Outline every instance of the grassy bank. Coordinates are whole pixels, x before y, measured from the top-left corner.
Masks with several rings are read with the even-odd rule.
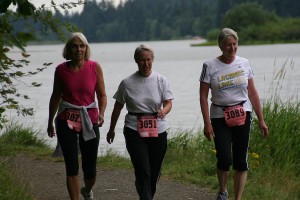
[[[276,102],[264,104],[264,111],[270,134],[267,140],[262,137],[258,126],[258,122],[255,117],[253,122],[249,152],[248,156],[250,168],[243,200],[250,200],[254,199],[265,200],[296,200],[300,199],[300,141],[300,103],[284,103]],[[179,133],[169,141],[169,147],[164,164],[164,170],[163,174],[178,180],[199,185],[210,188],[214,191],[217,191],[216,164],[215,151],[213,143],[208,141],[202,137],[202,132],[194,135],[187,133]],[[231,177],[229,190],[230,196],[233,196],[233,180]]]
[[[300,158],[299,154],[300,150],[300,104],[298,101],[293,103],[280,103],[280,101],[264,104],[264,110],[266,121],[269,127],[270,135],[267,140],[263,139],[258,129],[256,117],[253,121],[249,154],[249,163],[250,165],[249,176],[244,195],[244,200],[256,199],[265,200],[293,200],[300,199]],[[163,168],[163,177],[177,180],[186,183],[199,185],[209,188],[214,192],[217,190],[217,181],[215,173],[215,152],[213,143],[208,141],[202,137],[201,131],[197,134],[193,134],[189,131],[182,131],[177,133],[172,133],[173,137],[169,138],[169,145]],[[7,131],[0,138],[0,146],[1,166],[0,179],[1,184],[0,191],[0,199],[31,199],[30,192],[25,183],[16,181],[14,174],[8,166],[9,161],[8,156],[12,156],[18,153],[27,153],[50,159],[55,158],[49,158],[53,150],[46,146],[44,141],[37,138],[37,133],[31,128],[27,128],[21,125],[15,124],[9,126]],[[99,163],[101,167],[131,169],[131,165],[128,159],[120,157],[113,152],[109,152],[107,156],[99,158]],[[233,194],[233,183],[231,178],[229,190],[231,197]],[[16,194],[20,195],[20,198],[16,198]]]

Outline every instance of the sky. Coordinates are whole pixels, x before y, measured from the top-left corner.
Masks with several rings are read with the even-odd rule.
[[[51,5],[51,0],[29,0],[29,2],[30,2],[37,8],[41,6],[43,4],[45,4],[46,7],[50,7]],[[58,5],[64,3],[72,2],[76,2],[79,0],[52,0]],[[71,9],[71,10],[68,11],[70,12],[81,12],[83,8],[83,5],[82,5]],[[116,5],[121,1],[119,0],[109,0],[111,1]],[[101,1],[99,0],[98,0],[96,1]]]

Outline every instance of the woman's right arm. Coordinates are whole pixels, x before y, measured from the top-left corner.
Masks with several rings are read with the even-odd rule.
[[[122,109],[123,109],[124,104],[119,103],[116,99],[114,106],[112,114],[111,119],[110,127],[106,137],[107,141],[109,144],[113,143],[113,142],[115,135],[115,128],[119,117]]]
[[[213,129],[210,121],[209,112],[208,100],[208,96],[210,85],[207,83],[201,81],[200,84],[200,92],[199,90],[200,96],[200,105],[202,113],[204,124],[204,134],[207,138],[210,141],[214,135]]]
[[[62,93],[61,84],[56,70],[54,77],[54,81],[53,90],[51,97],[50,96],[49,111],[48,126],[47,128],[48,136],[52,138],[53,137],[55,136],[55,130],[53,125],[54,119],[55,116],[58,109],[59,103],[61,99]]]

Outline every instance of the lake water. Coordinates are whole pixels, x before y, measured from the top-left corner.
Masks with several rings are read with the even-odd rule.
[[[106,139],[106,134],[109,128],[110,118],[114,103],[113,96],[121,80],[137,70],[137,66],[133,58],[133,54],[136,47],[142,43],[149,45],[154,49],[155,57],[153,65],[153,70],[166,76],[170,80],[175,97],[173,104],[173,109],[167,117],[168,122],[171,132],[183,130],[188,130],[194,133],[202,127],[202,117],[199,104],[199,79],[203,62],[209,59],[219,56],[221,52],[217,46],[199,47],[191,47],[190,44],[202,42],[198,40],[180,40],[178,41],[133,42],[119,43],[104,43],[90,44],[92,55],[91,59],[98,61],[101,65],[103,69],[108,99],[104,125],[100,130],[101,136],[99,150],[99,155],[104,153],[111,148],[122,155],[126,154],[124,138],[122,132],[124,117],[127,112],[125,106],[122,112],[117,125],[115,141],[112,145],[107,144]],[[262,100],[268,98],[270,89],[277,71],[285,65],[287,73],[284,80],[280,81],[281,88],[279,93],[284,97],[291,97],[299,95],[300,68],[300,44],[276,44],[270,45],[239,46],[238,50],[238,55],[249,59],[255,74],[255,84]],[[56,66],[63,61],[62,54],[63,44],[57,45],[38,45],[28,46],[27,49],[30,54],[31,68],[42,67],[43,63],[53,62],[54,63],[41,73],[35,76],[28,78],[25,82],[34,81],[43,83],[42,87],[36,88],[25,87],[21,85],[19,87],[22,92],[30,96],[30,101],[22,101],[23,104],[35,108],[35,116],[26,118],[18,117],[17,119],[29,125],[33,125],[40,133],[41,137],[46,138],[50,145],[55,147],[56,143],[56,138],[52,139],[47,137],[46,129],[47,125],[49,99],[52,91],[54,71]],[[11,112],[7,113],[10,118],[15,118],[15,113]],[[18,58],[19,53],[14,53],[10,56]]]

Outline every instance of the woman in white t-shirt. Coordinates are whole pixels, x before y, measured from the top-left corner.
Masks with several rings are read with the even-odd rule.
[[[126,147],[129,153],[134,169],[136,178],[135,183],[137,192],[141,200],[152,200],[156,190],[156,184],[160,176],[162,163],[167,149],[167,129],[165,117],[171,110],[172,106],[173,94],[168,80],[164,76],[152,71],[152,64],[154,57],[153,49],[144,45],[141,45],[135,49],[134,58],[138,66],[138,71],[121,81],[117,91],[114,96],[116,100],[112,114],[110,128],[107,134],[107,141],[110,145],[113,141],[115,136],[115,127],[122,109],[125,104],[128,112],[125,118],[124,133],[126,143]]]
[[[246,183],[248,166],[247,159],[251,121],[252,117],[251,113],[253,107],[259,122],[259,126],[262,132],[263,136],[268,137],[268,128],[264,120],[258,94],[254,84],[253,76],[253,72],[248,60],[236,55],[238,44],[238,36],[236,32],[229,28],[225,28],[220,31],[218,39],[218,45],[222,52],[222,55],[204,63],[200,79],[200,104],[204,122],[204,133],[208,140],[214,140],[217,153],[217,173],[219,184],[219,191],[217,196],[217,200],[223,200],[228,198],[227,185],[231,163],[235,171],[234,180],[234,186],[235,200],[240,200]],[[211,90],[211,106],[209,112],[208,99],[209,90]]]

